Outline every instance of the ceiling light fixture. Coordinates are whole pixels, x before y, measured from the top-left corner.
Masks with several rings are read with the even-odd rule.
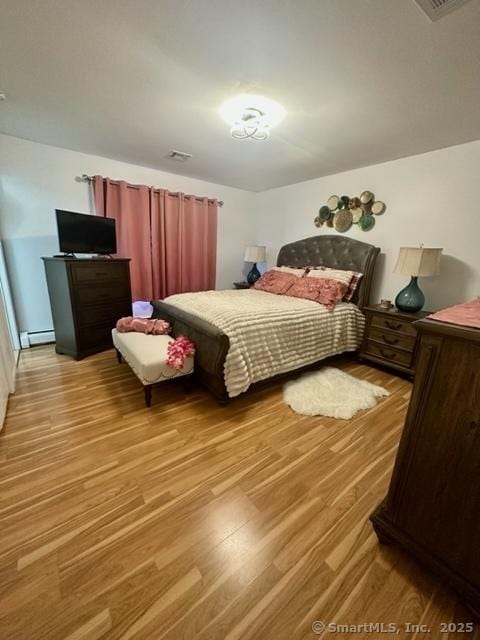
[[[241,94],[225,101],[221,106],[219,111],[222,117],[231,127],[230,131],[232,136],[237,139],[245,139],[249,138],[257,140],[265,140],[269,138],[271,129],[280,123],[286,115],[286,111],[280,104],[275,101],[259,95],[247,94]]]

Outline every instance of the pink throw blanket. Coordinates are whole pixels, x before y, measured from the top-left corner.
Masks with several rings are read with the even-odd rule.
[[[150,319],[127,316],[129,317],[124,317],[118,320],[116,324],[116,329],[121,333],[134,331],[149,334],[159,335],[164,334],[168,334],[170,330],[170,324],[164,320],[160,319]]]
[[[431,319],[480,329],[480,298],[477,298],[466,303],[456,305],[439,311],[429,315],[427,319]]]

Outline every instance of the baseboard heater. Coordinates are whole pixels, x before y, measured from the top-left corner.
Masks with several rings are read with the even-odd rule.
[[[20,343],[22,349],[30,348],[32,346],[51,343],[55,343],[55,334],[53,330],[48,331],[26,332],[20,332]]]

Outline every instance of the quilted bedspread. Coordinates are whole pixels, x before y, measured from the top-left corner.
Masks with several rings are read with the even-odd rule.
[[[349,303],[340,303],[332,312],[317,302],[250,289],[242,290],[211,291],[179,294],[168,297],[164,301],[209,322],[225,333],[229,339],[231,345],[224,364],[225,385],[231,398],[247,390],[252,383],[313,363],[318,360],[347,351],[356,350],[360,343],[364,328],[364,317],[356,305]]]

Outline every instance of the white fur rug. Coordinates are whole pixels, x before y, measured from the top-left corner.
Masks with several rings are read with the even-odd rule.
[[[321,415],[335,418],[350,419],[360,410],[374,407],[377,403],[377,397],[391,395],[386,389],[354,377],[338,369],[330,367],[324,367],[320,371],[303,374],[299,379],[286,383],[283,392],[284,401],[297,413],[304,415]]]

